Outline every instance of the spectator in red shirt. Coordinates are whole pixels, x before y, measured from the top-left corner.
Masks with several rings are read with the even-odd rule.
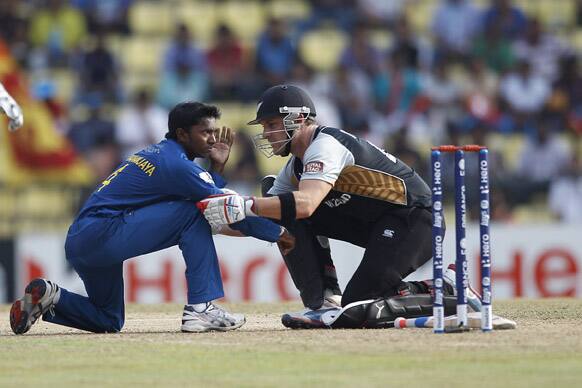
[[[230,99],[239,95],[241,76],[245,71],[244,54],[243,48],[240,42],[228,26],[224,25],[219,25],[216,31],[215,44],[208,50],[207,57],[207,62],[209,66],[211,94],[213,100]]]

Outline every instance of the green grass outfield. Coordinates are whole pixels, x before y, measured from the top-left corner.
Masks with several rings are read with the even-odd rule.
[[[224,333],[186,334],[179,331],[182,305],[128,305],[126,325],[122,333],[101,335],[90,334],[41,322],[23,336],[13,336],[8,323],[9,305],[0,306],[0,387],[153,386],[181,387],[192,386],[283,387],[287,386],[366,387],[554,387],[569,387],[582,386],[582,299],[555,299],[551,300],[522,300],[499,302],[493,307],[496,313],[517,321],[518,330],[435,335],[428,329],[338,330],[288,330],[280,325],[280,313],[301,307],[296,303],[282,304],[229,304],[227,308],[247,314],[247,324],[237,331]]]

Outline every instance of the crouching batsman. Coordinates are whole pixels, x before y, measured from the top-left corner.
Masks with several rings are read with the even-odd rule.
[[[216,129],[216,121],[221,115],[216,107],[196,102],[186,102],[176,106],[169,114],[167,139],[148,147],[125,160],[91,195],[68,231],[65,246],[66,258],[79,275],[85,286],[87,297],[73,293],[48,280],[35,278],[26,288],[24,296],[13,304],[10,313],[11,328],[17,334],[24,334],[41,315],[45,321],[97,333],[120,331],[124,324],[124,303],[123,260],[177,245],[181,250],[186,264],[187,302],[183,311],[181,330],[185,332],[224,331],[236,329],[246,323],[243,314],[230,313],[211,302],[224,296],[223,287],[210,225],[196,206],[196,202],[208,197],[224,195],[225,182],[220,175],[229,156],[234,136],[229,128]],[[294,238],[281,226],[264,218],[250,217],[242,221],[220,229],[226,234],[246,235],[272,242],[277,242],[287,250],[293,248]],[[210,159],[210,171],[206,171],[194,161],[197,156]]]
[[[407,282],[402,280],[431,258],[431,193],[429,187],[415,171],[397,158],[365,140],[339,129],[318,125],[315,120],[316,110],[311,98],[300,88],[289,85],[278,85],[266,90],[259,101],[256,118],[248,124],[261,124],[264,130],[256,138],[256,146],[267,155],[292,156],[276,177],[266,177],[263,181],[263,198],[240,198],[240,212],[279,220],[296,238],[295,250],[281,253],[307,310],[283,315],[282,321],[285,326],[293,328],[330,327],[334,328],[389,327],[396,317],[414,317],[432,314],[431,281]],[[339,288],[327,238],[342,240],[366,249],[360,264],[342,294]],[[204,200],[203,208],[211,223],[221,223],[216,213],[224,208],[225,198]],[[454,296],[446,297],[446,314],[455,314]],[[445,288],[451,296],[455,289],[449,282]],[[451,267],[447,277],[454,279]]]

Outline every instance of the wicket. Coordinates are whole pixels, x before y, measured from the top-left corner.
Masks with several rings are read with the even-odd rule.
[[[442,171],[441,152],[455,153],[455,217],[456,259],[457,323],[459,327],[468,327],[467,306],[467,289],[469,285],[467,260],[466,255],[466,217],[465,152],[479,152],[479,175],[480,209],[479,217],[480,231],[480,261],[482,296],[481,327],[482,331],[492,331],[491,278],[490,238],[489,226],[490,216],[488,161],[488,148],[477,145],[469,145],[463,146],[445,145],[432,148],[431,156],[432,178],[433,225],[432,230],[433,270],[434,286],[433,307],[434,325],[432,330],[436,333],[444,333],[445,329],[443,277],[443,249],[444,229]]]

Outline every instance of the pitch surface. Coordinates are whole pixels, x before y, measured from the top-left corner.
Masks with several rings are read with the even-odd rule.
[[[429,329],[339,330],[289,330],[280,325],[280,316],[283,312],[300,308],[297,303],[279,304],[231,304],[226,306],[234,311],[246,313],[248,322],[241,330],[225,333],[187,334],[179,332],[181,309],[179,305],[128,305],[126,325],[122,333],[97,335],[40,322],[23,336],[13,336],[8,323],[8,305],[0,306],[0,386],[225,386],[354,386],[381,387],[403,385],[415,387],[436,386],[462,387],[509,386],[518,387],[577,386],[582,380],[582,299],[554,299],[550,300],[519,300],[496,303],[494,312],[518,322],[518,330],[488,333],[474,332],[451,335],[433,335]]]

